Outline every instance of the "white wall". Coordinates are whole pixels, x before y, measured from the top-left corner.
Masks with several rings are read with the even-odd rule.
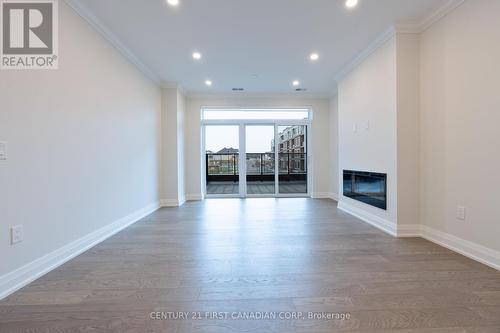
[[[362,63],[338,83],[338,116],[339,138],[339,191],[342,192],[342,170],[354,170],[387,173],[387,184],[388,206],[386,211],[355,201],[340,194],[340,202],[362,210],[378,217],[388,223],[395,224],[397,220],[397,155],[396,132],[397,112],[396,42],[394,36],[373,53]],[[358,126],[355,133],[353,126]],[[369,121],[369,129],[366,128]]]
[[[419,70],[420,66],[419,51],[419,34],[413,34],[397,33],[396,40],[397,106],[397,186],[398,198],[397,217],[398,229],[402,224],[411,225],[416,225],[420,223],[420,179],[419,156],[420,148],[419,83]]]
[[[500,66],[500,2],[489,0],[466,1],[420,34],[397,33],[390,40],[367,57],[339,83],[339,175],[344,168],[388,172],[388,213],[341,196],[339,207],[349,210],[369,222],[393,234],[400,236],[420,235],[494,267],[500,267],[500,229],[498,207],[500,195],[500,157],[497,151],[500,144],[498,125],[500,121],[500,93]],[[466,221],[457,218],[458,206],[466,207]],[[396,224],[396,228],[387,228],[384,219]],[[363,129],[366,120],[370,120],[370,130]],[[353,133],[353,124],[358,124],[358,131]]]
[[[171,177],[168,175],[177,175],[178,171],[177,154],[177,142],[178,138],[177,133],[177,89],[162,89],[162,162],[162,200],[171,199],[176,201],[178,194],[178,182],[177,177]]]
[[[421,222],[435,229],[486,247],[500,251],[500,215],[499,211],[500,195],[500,129],[500,65],[500,0],[476,0],[467,2],[422,34],[421,39],[421,181]],[[466,222],[455,219],[457,205],[466,206]]]
[[[336,93],[330,100],[330,126],[329,130],[330,136],[330,154],[331,172],[330,170],[331,178],[331,184],[332,198],[338,200],[339,196],[339,165],[338,156],[339,142],[338,111],[338,96]]]
[[[147,206],[157,204],[159,198],[160,114],[161,103],[160,90],[127,61],[106,41],[60,0],[60,69],[51,71],[0,71],[0,141],[7,141],[9,145],[9,159],[0,163],[0,277],[94,231]],[[9,227],[20,224],[24,226],[24,242],[10,246]]]
[[[177,148],[178,150],[177,154],[178,172],[177,178],[178,184],[178,197],[180,202],[184,202],[186,200],[185,183],[185,118],[185,97],[183,93],[178,89],[177,96]]]
[[[246,107],[311,107],[314,114],[312,125],[313,163],[313,194],[320,196],[327,195],[332,192],[331,179],[330,138],[330,108],[328,99],[304,99],[285,97],[246,98],[214,96],[206,96],[204,97],[188,97],[186,101],[185,122],[186,129],[185,140],[185,149],[186,165],[186,191],[188,199],[201,197],[202,192],[201,153],[201,132],[200,111],[202,107]]]
[[[178,88],[164,88],[162,91],[162,156],[163,161],[162,174],[162,204],[166,206],[177,206],[182,204],[185,200],[185,178],[184,174],[185,170],[184,151],[184,131],[185,127],[184,120],[185,97]]]

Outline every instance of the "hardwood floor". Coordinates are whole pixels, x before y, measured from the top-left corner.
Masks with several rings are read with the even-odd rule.
[[[500,332],[500,272],[422,239],[396,239],[338,210],[334,201],[305,199],[214,199],[201,202],[189,202],[182,207],[161,209],[0,302],[0,332],[257,332],[294,332],[299,333],[344,332],[396,332],[415,333]],[[179,312],[187,312],[188,319],[172,318],[180,316]],[[310,320],[309,313],[322,317]]]

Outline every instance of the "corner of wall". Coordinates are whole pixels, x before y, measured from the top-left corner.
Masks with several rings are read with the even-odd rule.
[[[398,210],[397,225],[411,225],[420,224],[420,121],[420,82],[419,35],[412,33],[396,33],[396,61],[397,83],[397,110],[396,114],[397,120],[396,126],[397,136],[397,172]]]
[[[334,200],[338,201],[339,185],[339,159],[338,146],[339,142],[338,129],[338,93],[336,92],[330,99],[330,128],[329,132],[330,152],[331,178],[330,191],[336,195]]]
[[[184,139],[185,125],[185,98],[181,88],[177,87],[165,86],[162,89],[162,165],[162,206],[177,206],[181,205],[186,201],[185,194],[185,143]]]

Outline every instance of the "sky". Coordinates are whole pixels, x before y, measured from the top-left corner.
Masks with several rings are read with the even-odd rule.
[[[223,148],[235,148],[239,149],[239,130],[238,126],[206,126],[206,137],[205,141],[206,149],[216,153]],[[246,126],[246,151],[249,153],[262,153],[271,151],[271,142],[274,138],[274,126],[272,125],[268,126],[258,125],[254,126]]]

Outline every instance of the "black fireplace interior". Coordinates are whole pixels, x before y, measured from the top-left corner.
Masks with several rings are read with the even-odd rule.
[[[387,209],[387,174],[368,172],[345,170],[343,172],[343,195],[345,196],[385,210]]]

